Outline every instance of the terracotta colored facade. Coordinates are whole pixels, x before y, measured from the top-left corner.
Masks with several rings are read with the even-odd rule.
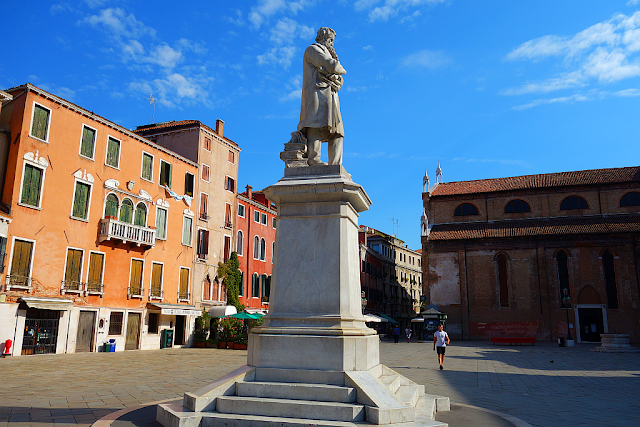
[[[569,324],[572,338],[580,342],[600,341],[599,333],[629,333],[633,342],[640,341],[640,316],[638,312],[640,285],[638,266],[640,262],[640,167],[628,167],[436,184],[422,194],[428,225],[422,236],[425,293],[429,301],[448,315],[448,333],[466,339],[487,339],[493,336],[533,336],[546,341],[566,338]]]
[[[242,272],[243,283],[240,295],[240,302],[246,306],[248,312],[263,311],[268,311],[275,249],[275,241],[277,222],[277,209],[274,204],[266,199],[264,193],[252,191],[251,186],[247,186],[245,191],[237,196],[237,219],[236,248],[240,264],[239,268]]]
[[[184,200],[175,200],[161,184],[165,181],[175,193],[184,194],[185,175],[197,175],[197,164],[80,107],[31,85],[25,85],[7,91],[15,98],[2,107],[0,127],[9,134],[11,142],[3,169],[2,206],[12,219],[8,232],[0,301],[0,340],[14,339],[13,355],[102,350],[102,344],[110,339],[115,340],[116,350],[159,348],[165,330],[172,330],[176,345],[187,344],[197,310],[192,306],[191,285],[195,215]],[[145,169],[143,158],[146,153],[154,158],[153,164]]]

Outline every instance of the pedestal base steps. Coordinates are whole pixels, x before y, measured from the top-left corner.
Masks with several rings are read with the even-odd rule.
[[[433,426],[446,427],[448,425],[434,420],[436,411],[450,411],[450,398],[426,394],[424,386],[415,383],[382,364],[367,371],[331,371],[267,368],[244,366],[213,383],[195,392],[185,393],[182,404],[162,404],[157,406],[157,421],[166,427],[248,427],[267,426],[271,427],[334,426],[339,427],[375,425],[384,425],[390,427],[420,427]]]
[[[640,352],[640,349],[635,348],[630,346],[630,338],[629,334],[601,334],[601,346],[590,350],[597,352],[618,353],[633,353]]]

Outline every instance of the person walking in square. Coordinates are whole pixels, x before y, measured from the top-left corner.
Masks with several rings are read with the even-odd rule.
[[[399,339],[400,331],[398,326],[395,326],[393,330],[394,342],[397,343],[399,342]]]
[[[406,336],[408,344],[410,341],[410,339],[412,334],[412,330],[407,326],[406,330],[405,331]]]
[[[443,365],[446,347],[450,342],[449,336],[443,329],[443,325],[441,322],[438,326],[438,331],[434,333],[434,346],[433,348],[435,352],[437,348],[438,361],[440,366],[440,370],[443,370]]]

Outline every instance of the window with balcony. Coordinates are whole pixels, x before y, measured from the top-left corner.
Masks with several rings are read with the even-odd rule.
[[[154,156],[148,153],[144,152],[143,151],[142,160],[141,178],[148,181],[152,182],[153,178],[153,170]]]
[[[114,168],[119,169],[120,151],[120,141],[110,136],[109,135],[107,142],[107,150],[105,164]]]
[[[171,188],[172,176],[172,165],[164,160],[160,160],[160,169],[159,186],[165,186]]]
[[[240,229],[237,233],[237,238],[236,251],[239,256],[243,256],[243,244],[244,236],[242,231]]]
[[[121,207],[120,208],[119,220],[122,222],[130,223],[132,222],[133,214],[133,203],[131,199],[125,198],[122,203]]]
[[[136,297],[141,298],[143,295],[143,290],[142,283],[144,262],[143,260],[132,258],[131,262],[130,279],[128,294],[129,298]]]
[[[201,193],[200,199],[199,214],[199,218],[202,220],[206,221],[209,219],[208,212],[208,194],[204,193]]]
[[[106,196],[105,205],[104,216],[105,218],[110,217],[116,219],[118,218],[119,202],[119,198],[115,194],[111,193]]]
[[[154,262],[152,264],[152,271],[151,284],[149,294],[149,299],[163,299],[163,292],[162,288],[163,280],[163,264]]]
[[[182,244],[188,246],[192,246],[192,238],[193,222],[193,218],[190,217],[185,215],[184,217],[183,215],[183,227],[182,240]]]
[[[167,222],[168,212],[166,208],[157,207],[156,214],[156,238],[164,240],[168,239],[167,238]]]
[[[86,158],[93,160],[94,158],[95,145],[97,130],[86,125],[83,125],[82,132],[81,142],[80,147],[80,155]]]
[[[186,171],[185,176],[185,190],[184,194],[190,197],[194,197],[194,193],[195,177],[194,175]]]
[[[198,229],[198,237],[197,246],[197,257],[200,259],[207,259],[208,255],[209,241],[209,230]]]
[[[189,280],[190,270],[184,267],[180,267],[180,278],[178,298],[179,303],[184,301],[187,302],[190,300],[189,287]]]
[[[88,294],[98,294],[102,295],[104,290],[103,282],[104,266],[105,254],[97,252],[90,252],[89,266],[89,270],[87,275],[86,290]]]
[[[33,137],[48,143],[51,113],[50,109],[34,102],[33,114],[32,119],[30,135]]]
[[[122,335],[123,319],[124,312],[111,312],[110,315],[108,335]]]
[[[66,293],[84,293],[84,285],[81,281],[81,272],[83,261],[83,250],[70,248],[67,251],[64,279],[62,283],[61,293],[64,295]]]
[[[145,204],[141,202],[139,202],[136,207],[134,220],[134,224],[142,227],[146,227],[147,213],[147,208]]]

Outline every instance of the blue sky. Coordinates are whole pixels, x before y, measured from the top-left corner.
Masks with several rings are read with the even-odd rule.
[[[344,164],[356,182],[362,184],[374,203],[359,222],[395,234],[414,249],[420,248],[419,225],[422,179],[426,168],[433,182],[438,159],[441,163],[445,182],[586,169],[638,165],[640,128],[640,0],[576,1],[367,0],[351,1],[298,0],[208,1],[181,2],[114,0],[51,2],[1,2],[4,40],[0,65],[0,88],[7,88],[30,82],[130,129],[151,122],[152,108],[145,99],[151,92],[157,100],[155,121],[197,119],[213,127],[217,118],[225,120],[225,134],[241,146],[239,188],[249,184],[259,190],[277,181],[284,174],[279,155],[299,119],[302,54],[320,26],[331,26],[337,33],[335,48],[347,72],[340,99],[345,129]]]

